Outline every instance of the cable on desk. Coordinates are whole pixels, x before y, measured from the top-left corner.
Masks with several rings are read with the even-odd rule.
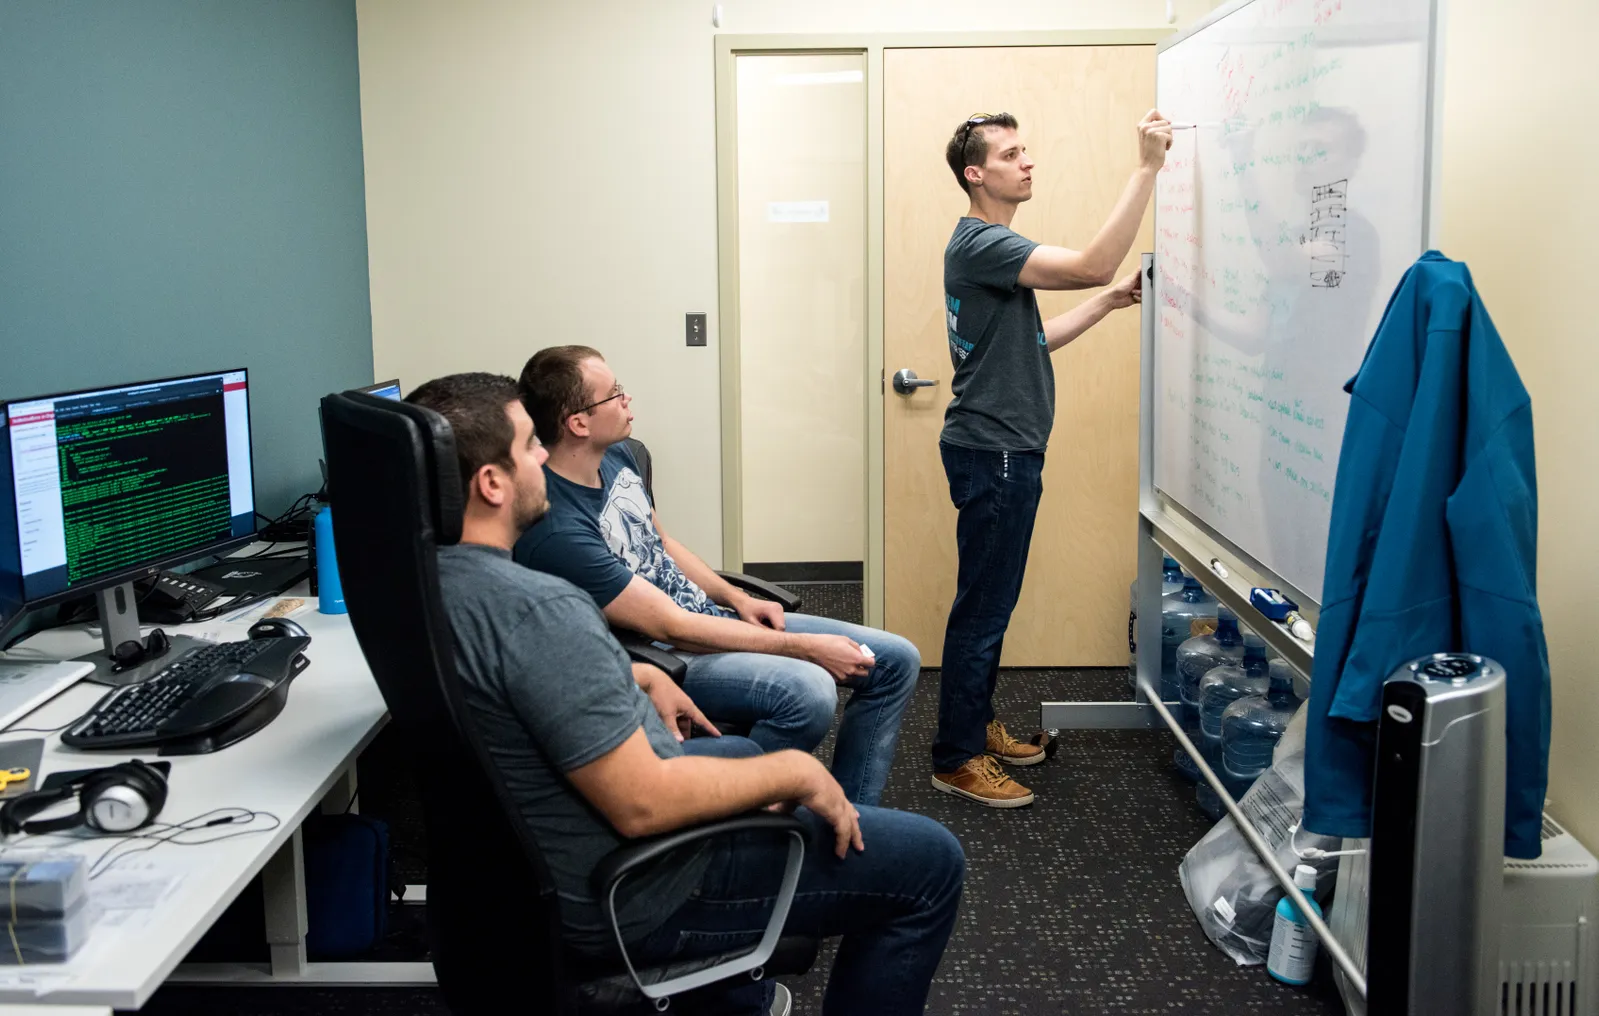
[[[91,864],[88,878],[92,880],[107,872],[117,863],[128,857],[153,850],[166,842],[176,846],[201,846],[233,838],[273,831],[281,826],[282,822],[275,814],[234,806],[213,809],[153,834],[142,832],[121,835],[116,843]],[[198,840],[185,840],[177,838],[187,833],[201,832],[209,828],[240,822],[252,823],[259,817],[270,819],[272,824],[261,828],[236,830]],[[137,840],[150,841],[143,845],[112,856],[119,847]],[[231,810],[236,813],[228,815],[217,814]]]
[[[150,851],[166,843],[176,846],[201,846],[232,838],[269,832],[281,827],[282,822],[276,814],[235,806],[221,806],[177,823],[153,823],[138,831],[122,834],[84,834],[82,828],[68,832],[19,834],[7,846],[26,839],[30,845],[42,840],[57,840],[71,843],[108,839],[116,841],[89,865],[88,876],[91,881],[105,873],[125,858]],[[239,823],[252,823],[258,818],[269,819],[272,824],[259,828],[241,829],[199,839],[178,839],[185,834],[202,832],[210,828]],[[118,848],[144,840],[143,845],[117,854]]]
[[[2,739],[11,734],[50,734],[57,733],[75,724],[82,716],[80,715],[58,726],[51,728],[9,728],[0,729],[0,744],[7,743]]]

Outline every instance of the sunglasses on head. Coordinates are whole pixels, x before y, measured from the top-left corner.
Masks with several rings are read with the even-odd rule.
[[[997,114],[979,114],[969,117],[962,127],[961,146],[963,153],[975,128],[991,121],[1008,117],[1007,113],[1002,112]]]

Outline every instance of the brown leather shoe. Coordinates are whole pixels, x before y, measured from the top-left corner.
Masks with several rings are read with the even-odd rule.
[[[1044,762],[1047,756],[1045,748],[1037,744],[1016,740],[1006,729],[1003,723],[995,719],[987,726],[986,752],[1006,764],[1016,766],[1026,766]]]
[[[1014,808],[1032,804],[1035,798],[1033,792],[1011,779],[991,756],[979,755],[970,759],[953,773],[933,773],[932,784],[935,789],[971,800],[989,807],[1000,808]]]

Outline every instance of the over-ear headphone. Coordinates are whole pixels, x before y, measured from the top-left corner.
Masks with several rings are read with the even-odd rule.
[[[133,760],[84,773],[57,787],[25,793],[0,804],[0,832],[6,835],[51,833],[83,826],[102,832],[124,833],[139,829],[153,821],[164,805],[168,791],[166,779],[159,771],[143,761]],[[75,796],[80,806],[76,813],[45,820],[30,820],[35,815]]]

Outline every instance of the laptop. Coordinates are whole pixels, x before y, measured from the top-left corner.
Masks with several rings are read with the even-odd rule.
[[[94,664],[77,660],[54,661],[0,656],[0,732],[93,672]]]

